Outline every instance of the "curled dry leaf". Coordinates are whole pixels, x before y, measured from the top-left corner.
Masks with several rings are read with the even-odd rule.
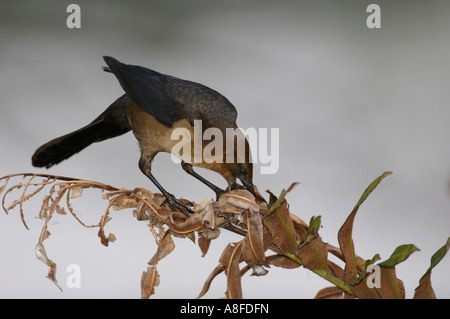
[[[111,207],[113,209],[117,211],[132,208],[136,208],[138,205],[138,201],[135,197],[131,196],[128,194],[121,194],[117,196],[116,196],[112,202]]]
[[[229,299],[242,299],[241,276],[241,272],[239,267],[242,257],[242,247],[243,241],[241,241],[237,243],[229,243],[222,253],[219,259],[219,263],[213,271],[208,277],[202,289],[202,290],[197,298],[201,298],[203,296],[207,293],[212,282],[216,276],[225,271],[227,279],[227,284],[226,297]]]
[[[250,192],[246,190],[237,189],[224,194],[219,198],[219,208],[222,213],[241,213],[248,210],[253,213],[258,213],[261,207],[255,202],[255,198]]]
[[[293,253],[296,249],[299,241],[298,234],[295,229],[293,220],[292,220],[288,209],[286,200],[282,200],[277,209],[274,210],[273,213],[264,216],[263,221],[265,226],[271,234],[272,242],[271,249],[281,254],[288,253]],[[271,193],[270,194],[269,212],[272,206],[279,200]]]
[[[148,263],[150,265],[156,265],[159,261],[165,257],[173,251],[175,247],[170,231],[166,231],[163,237],[160,241],[159,246],[156,253]]]
[[[356,280],[358,272],[357,258],[356,258],[353,240],[352,239],[353,223],[357,212],[359,208],[371,193],[385,177],[391,174],[391,172],[385,172],[374,180],[364,192],[348,217],[340,229],[338,233],[338,239],[340,247],[345,263],[345,271],[344,280],[346,283],[350,283]]]
[[[203,234],[199,234],[198,240],[198,244],[202,252],[202,257],[205,257],[209,249],[211,243],[211,239],[206,239],[208,238],[203,237]]]
[[[223,272],[226,268],[225,269],[225,265],[220,263],[220,264],[215,267],[215,268],[210,274],[205,282],[201,291],[197,298],[198,299],[204,296],[208,291],[212,282],[216,277],[218,275]]]
[[[57,281],[56,276],[57,265],[49,258],[48,257],[44,246],[41,241],[35,246],[35,251],[37,258],[47,265],[49,269],[47,277],[50,280],[62,291],[62,289],[59,285]]]
[[[213,200],[209,199],[205,199],[199,204],[195,204],[197,203],[193,202],[193,207],[195,212],[201,214],[202,214],[202,212],[208,208],[214,203],[215,203]]]
[[[433,254],[430,261],[430,266],[427,270],[425,274],[420,278],[419,285],[415,290],[414,299],[436,299],[436,296],[431,284],[431,275],[433,268],[437,266],[439,262],[443,259],[448,252],[450,247],[450,236],[444,245]]]
[[[320,269],[324,270],[329,271],[327,261],[328,255],[327,257],[328,251],[327,253],[326,245],[319,236],[315,236],[314,238],[309,240],[297,250],[297,255],[302,262],[303,266],[309,269]]]
[[[141,279],[141,298],[144,299],[148,299],[152,295],[155,293],[155,287],[159,286],[160,282],[160,278],[155,266],[148,266],[146,271],[143,272]]]
[[[397,278],[396,273],[396,268],[389,268],[381,267],[381,275],[380,273],[381,280],[380,285],[381,289],[377,289],[382,299],[405,299],[405,290],[404,286],[403,281]]]
[[[71,193],[70,198],[73,199],[77,198],[82,196],[83,190],[84,188],[82,186],[78,185],[71,188]]]
[[[183,214],[177,213],[172,213],[169,218],[168,225],[173,232],[180,235],[190,233],[200,229],[204,227],[203,224],[203,217],[198,213],[193,213],[190,217],[186,219]]]
[[[260,214],[254,213],[247,213],[246,219],[247,229],[247,234],[243,242],[243,250],[242,252],[244,261],[253,269],[253,274],[258,276],[267,274],[267,270],[262,266],[268,266],[265,255],[266,247],[265,249],[263,231],[264,227],[262,223],[262,218]]]
[[[343,299],[344,297],[344,293],[340,288],[336,287],[326,287],[328,288],[324,288],[319,291],[314,298],[315,299]]]
[[[215,229],[217,228],[225,222],[224,218],[219,216],[218,215],[215,210],[214,205],[209,205],[205,212],[203,216],[203,220],[202,221],[205,226],[210,229]]]
[[[241,274],[239,264],[241,260],[242,254],[242,240],[241,242],[229,244],[229,248],[230,252],[225,256],[229,258],[221,262],[225,263],[227,279],[227,284],[226,297],[229,299],[242,299]]]
[[[144,271],[141,278],[141,299],[148,299],[155,291],[155,287],[159,286],[160,282],[160,278],[158,273],[156,269],[158,262],[169,254],[174,250],[175,246],[171,234],[169,230],[167,230],[159,241],[157,250],[155,254],[152,258],[148,263],[149,265],[146,272]]]
[[[283,268],[288,269],[293,269],[297,268],[301,266],[299,263],[294,261],[283,255],[273,255],[266,257],[267,264],[274,266]]]

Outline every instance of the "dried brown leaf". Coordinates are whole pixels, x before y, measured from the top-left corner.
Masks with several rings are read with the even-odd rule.
[[[228,245],[231,247],[231,252],[228,259],[226,263],[227,286],[226,297],[229,299],[242,299],[241,274],[239,266],[242,254],[242,240],[238,243],[232,243]]]
[[[344,261],[345,261],[345,269],[344,280],[346,283],[350,283],[356,280],[357,274],[356,258],[355,257],[354,246],[352,238],[352,231],[354,219],[356,215],[357,210],[354,210],[349,216],[345,222],[340,229],[338,235],[338,239]]]
[[[307,231],[309,227],[310,226],[299,217],[291,213],[290,212],[290,217],[294,225],[295,230],[296,229],[300,236],[303,236]]]
[[[215,278],[215,277],[221,273],[226,269],[224,264],[222,264],[220,263],[219,265],[215,267],[215,268],[208,277],[200,293],[197,298],[198,299],[205,295],[208,291],[212,282]]]
[[[73,199],[77,198],[82,196],[84,188],[80,185],[76,185],[78,186],[72,186],[70,194],[71,192],[70,198]]]
[[[112,243],[116,241],[116,238],[114,234],[110,233],[109,233],[107,237],[104,231],[104,227],[100,228],[98,232],[98,236],[100,237],[101,243],[102,244],[107,247],[109,246],[109,242],[113,242]]]
[[[238,213],[248,210],[253,213],[259,212],[260,206],[256,203],[255,198],[250,192],[246,190],[236,189],[222,195],[219,199],[219,208],[222,212],[231,213],[237,212]]]
[[[112,208],[117,211],[132,208],[136,208],[138,205],[138,201],[135,197],[131,196],[128,194],[121,194],[116,197],[111,206],[111,208]]]
[[[154,193],[149,190],[145,188],[137,187],[132,192],[132,193],[140,198],[144,198],[146,200],[150,201],[155,197],[160,197],[156,195],[161,195],[163,194]],[[165,198],[163,195],[162,198],[163,196],[165,200]],[[160,204],[158,207],[159,208]]]
[[[298,240],[296,231],[288,209],[286,200],[283,200],[275,211],[271,214],[263,216],[263,222],[269,231],[272,237],[273,246],[270,248],[280,254],[287,253],[293,253],[297,246]],[[269,208],[271,203],[276,201],[277,199],[274,195],[270,193],[271,201],[270,199]]]
[[[43,244],[42,245],[42,241],[41,241],[35,246],[35,251],[37,258],[47,265],[49,269],[47,277],[50,280],[62,291],[62,289],[58,284],[56,277],[56,275],[57,265],[50,259],[48,257]]]
[[[213,229],[206,227],[198,231],[199,235],[205,239],[210,240],[212,240],[218,238],[220,234],[220,229],[218,228]]]
[[[98,236],[100,237],[101,241],[102,244],[107,247],[109,244],[109,242],[113,242],[117,239],[116,238],[113,234],[109,233],[108,238],[105,234],[104,228],[107,222],[111,219],[109,215],[110,208],[114,206],[116,202],[121,202],[125,197],[127,197],[122,194],[117,196],[110,199],[109,203],[99,223],[99,227]]]
[[[52,217],[53,213],[55,212],[60,201],[65,194],[66,188],[57,192],[58,196],[53,202],[49,209],[49,212],[42,229],[38,243],[35,248],[36,256],[49,267],[49,271],[47,277],[49,279],[62,291],[61,287],[57,284],[56,275],[56,263],[49,259],[45,250],[43,243],[43,241],[49,237],[50,233],[47,227],[48,223]]]
[[[357,203],[348,217],[344,223],[341,227],[338,233],[338,240],[345,263],[345,270],[344,280],[347,284],[355,281],[357,277],[358,271],[358,266],[357,259],[355,253],[354,244],[352,238],[352,233],[354,220],[359,208],[371,193],[385,177],[391,174],[391,172],[385,172],[374,180],[367,188],[363,193]]]
[[[51,234],[49,230],[48,232],[48,229],[44,228],[41,233],[40,240],[42,242],[48,238],[49,238]]]
[[[225,219],[222,217],[218,217],[215,213],[215,211],[213,205],[210,205],[207,209],[203,216],[202,222],[207,228],[214,229],[223,223],[224,223]]]
[[[7,184],[8,184],[11,177],[7,176],[3,177],[0,180],[5,180],[5,184],[0,188],[0,196],[6,188]]]
[[[209,208],[214,202],[213,200],[209,199],[205,199],[199,204],[193,202],[193,207],[194,211],[198,213],[202,213],[205,209]]]
[[[303,266],[309,269],[320,269],[324,270],[329,271],[327,263],[328,254],[327,250],[326,245],[322,240],[320,236],[316,235],[313,239],[309,240],[297,251],[297,255],[303,263]]]
[[[27,183],[21,183],[13,186],[5,193],[3,198],[2,203],[3,208],[6,213],[17,205],[19,205],[20,216],[23,223],[26,229],[29,229],[26,222],[24,217],[23,206],[24,202],[32,197],[43,189],[47,184],[52,183],[47,180],[41,182],[32,182],[34,175],[32,175],[29,179]],[[8,208],[5,208],[5,199],[8,193],[14,189],[18,189],[23,186],[25,186],[22,194],[19,199],[15,200]],[[29,194],[26,194],[27,190],[28,190],[29,186],[39,186],[35,191]],[[6,181],[5,184],[0,191],[0,195],[6,187],[10,178],[11,177],[6,177]],[[4,177],[0,179],[4,179]]]
[[[198,238],[198,244],[202,252],[202,257],[204,257],[207,253],[209,249],[211,241],[211,239],[209,239],[205,238],[201,233]]]
[[[217,275],[226,270],[227,282],[227,289],[226,294],[227,298],[239,298],[239,295],[242,299],[241,282],[240,280],[241,276],[239,266],[240,261],[242,253],[242,241],[237,243],[229,243],[224,250],[221,255],[219,259],[219,264],[208,277],[204,285],[202,290],[197,298],[201,298],[208,291],[211,284]]]
[[[58,205],[56,207],[56,212],[61,215],[65,215],[67,214],[64,208],[65,207],[62,207]]]
[[[289,258],[283,255],[272,255],[267,257],[266,256],[266,260],[269,265],[271,265],[287,269],[293,269],[297,268],[301,266],[298,262],[296,262]]]
[[[266,200],[261,194],[259,191],[258,187],[255,184],[254,186],[254,190],[255,200],[261,207],[265,203],[267,207],[267,203]]]
[[[419,282],[419,286],[415,289],[414,299],[436,299],[436,296],[431,284],[431,271],[427,271],[421,278]]]
[[[155,287],[159,286],[160,282],[159,274],[158,273],[155,266],[148,266],[146,271],[143,272],[141,279],[141,298],[144,299],[148,299],[152,295],[155,293]]]
[[[160,208],[156,210],[155,209],[156,213],[153,219],[155,224],[156,220],[165,223],[163,224],[167,224],[167,221],[170,221],[171,217],[171,215],[179,215],[183,217],[179,220],[182,221],[186,218],[180,213],[172,212],[170,208],[168,207],[164,207],[164,206]]]
[[[340,278],[338,279],[343,280],[344,276],[344,271],[341,267],[330,260],[327,260],[328,270],[329,268],[329,273],[335,277]]]
[[[315,299],[343,299],[344,297],[344,293],[340,288],[336,287],[326,287],[328,288],[324,288],[319,291],[314,298]]]
[[[166,200],[165,196],[159,193],[153,193],[153,196],[151,200],[150,199],[150,204],[156,209],[164,208],[162,206],[162,205]]]
[[[362,279],[357,281],[357,283],[353,285],[352,286],[351,288],[357,298],[362,299],[380,299],[380,296],[376,288],[371,288],[367,285],[367,281],[369,277],[371,274],[370,273],[366,273]]]
[[[405,299],[405,291],[404,286],[402,281],[396,277],[395,267],[390,267],[390,268],[379,266],[379,274],[380,278],[379,287],[369,288],[367,282],[371,273],[366,273],[362,279],[358,279],[356,283],[351,288],[357,298],[364,299]]]
[[[381,271],[380,278],[381,276],[380,286],[377,290],[382,299],[405,299],[405,292],[404,285],[402,281],[396,277],[396,272],[395,267],[389,268],[384,267],[380,267]]]
[[[114,242],[116,241],[116,238],[114,234],[112,233],[111,232],[108,236],[108,241],[113,243]]]
[[[150,261],[147,263],[150,265],[156,265],[161,259],[165,257],[173,251],[175,247],[170,231],[166,231],[159,243],[159,245],[157,251]]]
[[[327,248],[328,252],[332,254],[337,257],[343,261],[345,261],[344,257],[340,248],[332,245],[328,243],[326,243]],[[357,268],[360,272],[364,271],[366,267],[366,260],[357,255],[355,255],[356,262]]]
[[[248,213],[246,218],[247,228],[247,234],[244,240],[243,245],[243,252],[242,252],[244,261],[253,269],[253,275],[264,275],[268,272],[261,266],[268,266],[265,257],[265,247],[264,242],[263,227],[261,215],[257,213],[253,214]]]
[[[181,213],[172,213],[170,216],[169,221],[167,221],[167,224],[172,231],[177,235],[187,235],[206,226],[203,225],[203,216],[198,213],[193,213],[189,218],[185,219]],[[182,219],[177,221],[177,216],[182,217]]]
[[[42,203],[40,211],[38,215],[41,219],[48,217],[48,212],[50,209],[50,203],[51,199],[52,199],[50,195],[46,195],[43,200],[43,205]]]
[[[420,278],[419,282],[419,286],[415,288],[414,299],[436,299],[436,296],[432,287],[431,278],[431,274],[434,268],[439,264],[449,251],[450,247],[450,237],[448,237],[446,243],[435,252],[432,256],[430,261],[430,265],[425,274]]]

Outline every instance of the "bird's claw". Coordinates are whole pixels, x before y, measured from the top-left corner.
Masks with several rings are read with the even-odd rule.
[[[228,193],[228,190],[224,190],[219,188],[215,189],[214,191],[216,195],[216,201],[219,201],[220,196],[221,196],[226,193]]]
[[[189,217],[194,213],[190,207],[178,200],[177,200],[173,194],[168,194],[167,199],[168,204],[171,210],[174,211],[175,211],[175,207],[188,217]]]

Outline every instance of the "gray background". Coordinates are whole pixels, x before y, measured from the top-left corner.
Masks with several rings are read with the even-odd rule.
[[[366,8],[372,1],[75,1],[81,8],[81,29],[67,29],[66,22],[68,1],[4,1],[0,2],[0,115],[1,175],[23,172],[44,172],[87,179],[131,189],[138,186],[156,189],[137,168],[139,153],[137,143],[131,133],[93,146],[48,171],[31,167],[31,154],[42,143],[87,124],[121,94],[122,90],[114,77],[101,71],[102,55],[111,55],[126,63],[142,65],[169,74],[203,83],[221,92],[239,109],[238,124],[244,128],[280,128],[280,170],[274,175],[261,175],[257,164],[254,181],[261,191],[269,189],[276,194],[296,180],[302,183],[288,196],[291,211],[307,221],[314,215],[322,215],[323,226],[320,232],[325,241],[337,244],[337,231],[369,183],[387,169],[394,171],[368,199],[357,214],[353,235],[357,253],[368,259],[378,252],[385,260],[399,244],[414,243],[421,249],[398,267],[397,274],[405,282],[407,297],[411,297],[434,252],[446,242],[450,227],[449,209],[450,205],[449,91],[450,5],[447,1],[375,1],[382,7],[381,30],[368,30]],[[25,214],[31,230],[24,229],[17,212],[10,215],[0,214],[0,297],[76,298],[80,297],[139,298],[141,273],[156,249],[146,223],[138,222],[127,212],[114,212],[106,230],[115,234],[118,241],[106,248],[99,243],[96,230],[85,229],[69,216],[59,217],[48,226],[52,236],[45,242],[48,254],[58,265],[57,277],[64,294],[45,278],[47,267],[36,259],[33,251],[43,222],[35,218],[40,204],[39,198],[25,206]],[[195,298],[227,243],[239,240],[238,236],[224,232],[203,259],[197,246],[187,240],[176,240],[176,250],[159,264],[161,284],[155,297]],[[289,270],[271,268],[268,276],[256,278],[246,275],[243,280],[244,298],[310,298],[329,283],[303,269]],[[165,187],[177,196],[199,201],[214,194],[186,174],[164,154],[155,159],[153,171]],[[449,260],[448,256],[434,271],[432,278],[437,297],[450,297]],[[92,202],[80,201],[76,209],[88,222],[97,223],[104,207],[92,195]],[[81,289],[66,288],[66,266],[74,263],[81,266]],[[223,297],[226,288],[223,274],[215,280],[207,297]],[[216,183],[225,186],[225,182],[213,173],[201,172]]]

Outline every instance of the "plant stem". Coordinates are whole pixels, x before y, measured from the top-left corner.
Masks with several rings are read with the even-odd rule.
[[[332,275],[324,270],[318,269],[310,269],[310,270],[326,280],[330,282],[345,292],[353,296],[355,296],[354,292],[351,289],[348,285],[338,278]],[[288,253],[287,253],[283,255],[303,266],[303,264],[300,258],[296,255]]]

